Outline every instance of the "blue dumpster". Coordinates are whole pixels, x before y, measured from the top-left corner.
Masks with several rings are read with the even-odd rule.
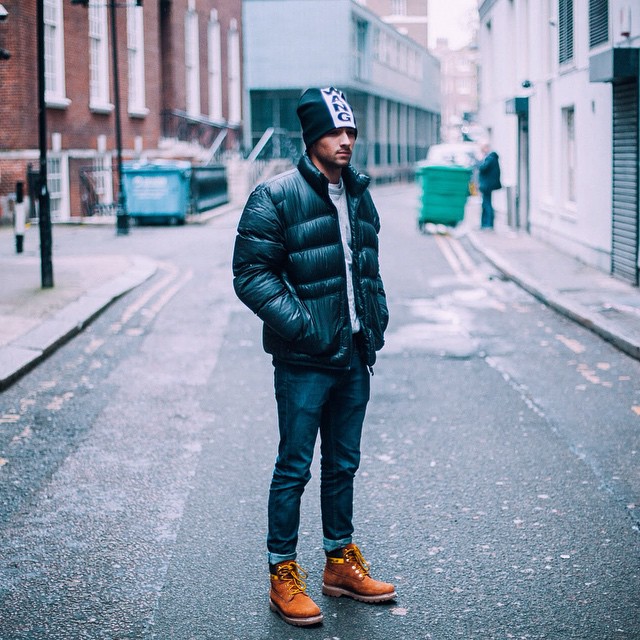
[[[123,167],[123,177],[128,215],[137,222],[168,222],[178,224],[184,224],[191,205],[191,163],[186,161],[157,161],[126,163]]]

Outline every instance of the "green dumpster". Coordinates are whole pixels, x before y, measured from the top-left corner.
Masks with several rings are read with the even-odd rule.
[[[150,162],[136,162],[123,164],[123,180],[125,189],[127,212],[137,222],[168,222],[178,224],[184,223],[191,204],[191,163],[186,161],[164,161],[159,160]]]
[[[469,194],[469,185],[472,173],[472,169],[458,166],[444,166],[420,164],[416,169],[416,177],[421,187],[418,223],[420,230],[427,223],[441,224],[448,226],[455,226],[463,220],[466,201]]]

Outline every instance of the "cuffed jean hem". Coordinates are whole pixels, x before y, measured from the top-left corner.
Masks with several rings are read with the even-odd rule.
[[[297,556],[296,554],[288,554],[284,555],[267,552],[267,558],[270,565],[275,565],[282,562],[295,560]]]
[[[348,538],[344,538],[340,540],[331,540],[323,537],[323,547],[325,552],[329,553],[338,549],[343,548],[352,542],[352,538],[350,535]]]

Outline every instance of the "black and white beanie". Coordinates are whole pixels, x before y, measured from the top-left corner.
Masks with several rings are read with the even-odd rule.
[[[344,127],[353,128],[357,134],[357,128],[353,111],[346,98],[344,93],[332,87],[318,89],[313,87],[304,92],[299,101],[297,109],[297,114],[301,123],[305,145],[309,147],[316,141],[331,130]]]

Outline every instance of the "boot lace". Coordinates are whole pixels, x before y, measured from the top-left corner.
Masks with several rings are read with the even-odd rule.
[[[365,576],[369,574],[369,566],[358,547],[355,545],[344,550],[344,556],[345,562],[352,563],[355,565],[354,568],[358,567],[361,573]]]
[[[290,594],[295,595],[299,593],[304,593],[306,589],[305,579],[307,578],[308,574],[297,562],[294,561],[278,566],[277,571],[278,579],[287,585]]]

